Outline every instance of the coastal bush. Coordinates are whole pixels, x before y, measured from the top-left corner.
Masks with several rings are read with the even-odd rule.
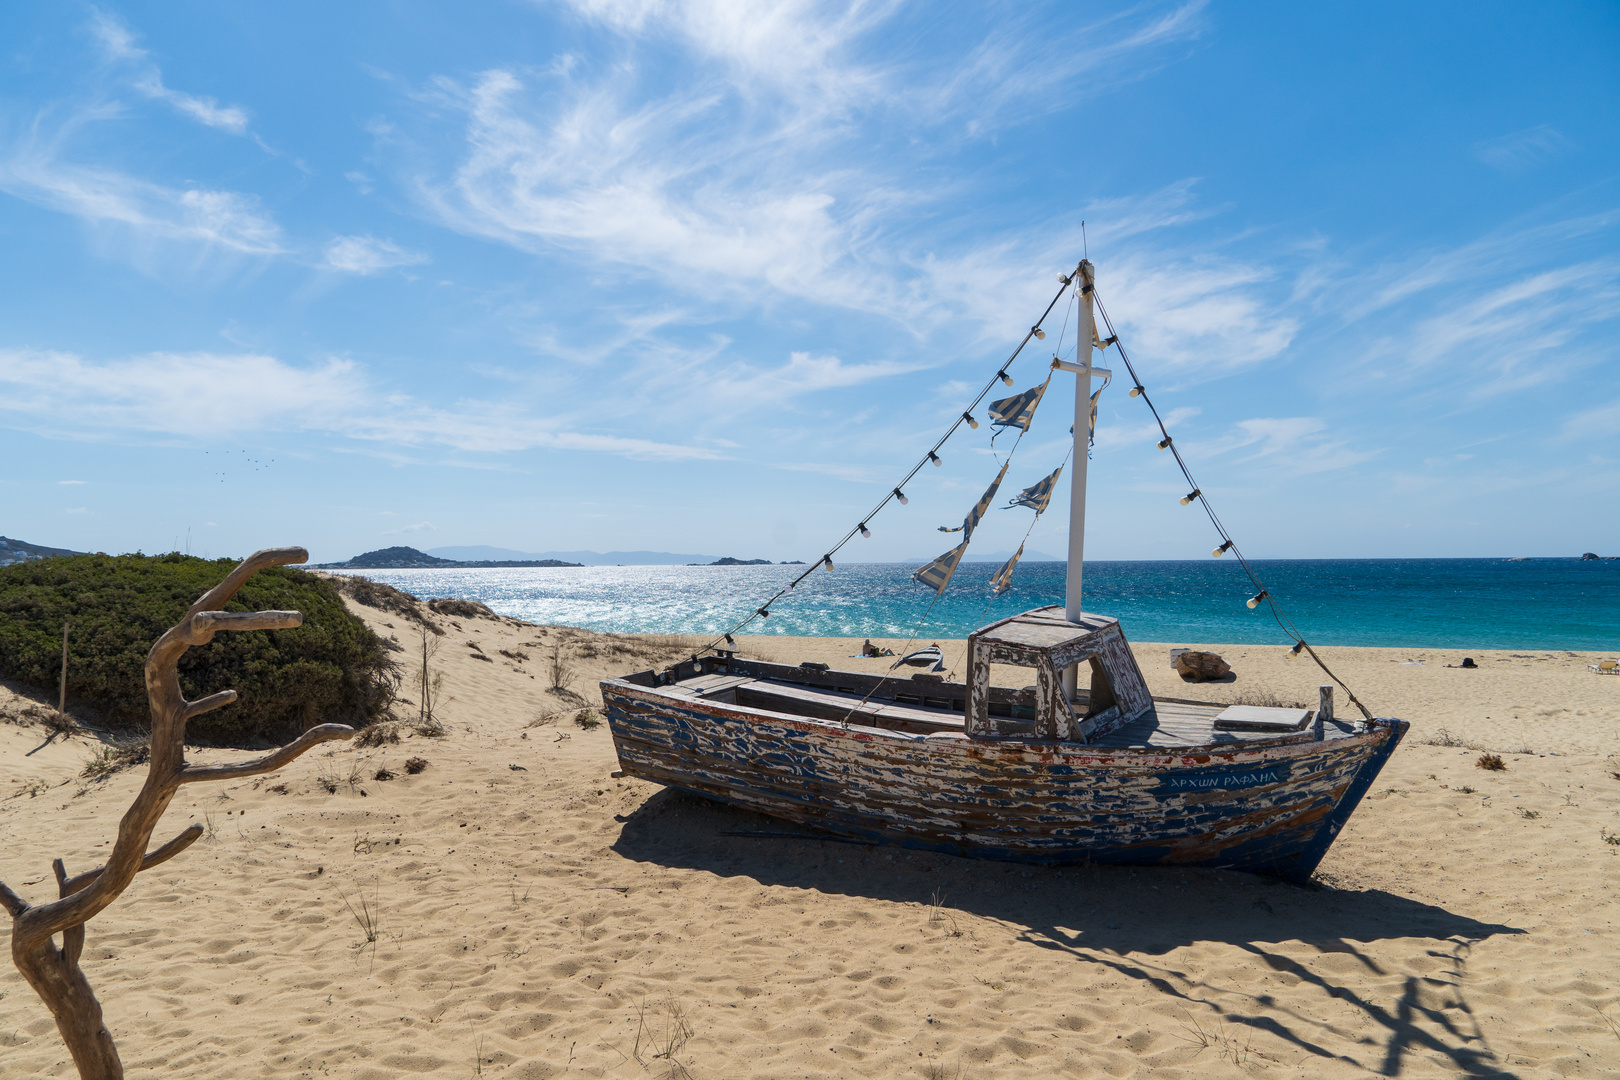
[[[173,553],[160,556],[83,555],[36,560],[0,568],[0,675],[54,693],[60,672],[62,623],[71,623],[67,687],[70,703],[94,710],[109,726],[144,729],[150,716],[143,669],[149,648],[198,598],[235,568],[234,559],[206,560]],[[395,668],[379,638],[346,608],[331,581],[289,568],[271,568],[257,573],[225,608],[230,611],[298,610],[304,622],[299,629],[224,634],[185,653],[178,666],[182,691],[191,700],[228,687],[238,690],[238,702],[191,720],[187,739],[235,746],[287,741],[315,724],[332,722],[363,726],[386,715],[394,696]]]
[[[432,599],[427,602],[428,608],[438,614],[461,618],[483,618],[496,619],[500,618],[489,608],[480,602],[449,597]]]
[[[419,601],[411,594],[380,582],[376,582],[359,575],[335,574],[318,574],[320,578],[333,584],[336,589],[362,605],[415,620],[420,620]]]

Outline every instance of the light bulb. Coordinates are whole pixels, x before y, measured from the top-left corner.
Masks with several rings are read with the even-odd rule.
[[[824,556],[823,563],[826,569],[830,572],[835,569],[834,565],[829,554]]]
[[[871,533],[864,521],[858,527],[858,529],[863,538],[870,538]]]
[[[1219,558],[1227,551],[1233,547],[1233,541],[1228,540],[1212,551],[1212,557]]]
[[[727,646],[734,649],[736,647],[736,643],[732,635],[728,633],[724,636],[724,640]]]
[[[1013,386],[1014,382],[1011,376],[1004,370],[998,372],[998,376],[1005,385],[1009,387]]]
[[[1105,349],[1109,346],[1117,343],[1118,339],[1117,335],[1112,335],[1100,342],[1098,346],[1101,349]]]
[[[762,607],[756,610],[757,616],[769,618],[770,612],[766,608]]]
[[[1137,385],[1131,389],[1129,396],[1134,397],[1140,396],[1144,391],[1144,387]]]
[[[1266,590],[1262,589],[1261,591],[1247,601],[1247,606],[1251,609],[1257,608],[1263,600],[1264,600],[1270,595]]]
[[[1044,340],[1046,336],[1046,332],[1038,327],[1036,327],[1031,329],[1036,339]]]
[[[1201,495],[1201,490],[1196,489],[1182,497],[1180,501],[1183,506],[1189,505],[1193,501]]]
[[[1304,639],[1300,639],[1289,651],[1291,656],[1297,656],[1304,649],[1306,644]]]
[[[1067,285],[1071,282],[1071,277],[1060,273],[1057,276],[1057,281],[1063,285]]]
[[[928,457],[936,467],[942,467],[942,460],[934,452],[930,451]]]
[[[1157,444],[1159,449],[1167,449],[1172,445],[1173,441],[1171,437],[1167,436]]]
[[[978,421],[969,413],[964,412],[963,418],[972,429],[976,429],[980,426]]]
[[[899,488],[895,488],[893,493],[901,504],[905,505],[909,504],[909,500],[905,494]]]

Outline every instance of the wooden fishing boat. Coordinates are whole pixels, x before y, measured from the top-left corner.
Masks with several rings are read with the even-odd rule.
[[[1331,685],[1322,688],[1317,709],[1257,708],[1152,696],[1117,620],[1081,611],[1086,457],[1079,433],[1071,484],[1069,581],[1065,606],[1039,608],[983,626],[969,638],[966,682],[946,682],[939,674],[869,674],[741,659],[726,636],[714,650],[661,671],[644,671],[601,682],[603,700],[622,772],[846,837],[992,859],[1045,864],[1103,863],[1213,867],[1263,873],[1298,882],[1307,880],[1407,730],[1403,720],[1335,718]],[[1088,432],[1094,411],[1089,380],[1112,373],[1091,365],[1089,345],[1073,364],[1054,360],[1053,368],[1076,373],[1076,432]],[[1086,326],[1092,326],[1092,270],[1084,261],[1072,277]],[[1021,687],[992,685],[992,666],[1033,668],[1035,682]]]

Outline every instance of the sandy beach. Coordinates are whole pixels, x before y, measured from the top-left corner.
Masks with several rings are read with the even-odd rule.
[[[1472,671],[1453,650],[1326,649],[1323,656],[1377,714],[1406,717],[1414,728],[1325,860],[1315,890],[1210,870],[1032,869],[841,842],[734,837],[769,820],[611,774],[617,766],[607,726],[581,727],[574,717],[599,700],[595,680],[680,655],[675,639],[622,639],[488,618],[443,618],[441,737],[400,730],[398,743],[324,746],[271,777],[183,788],[156,834],[162,840],[196,820],[208,833],[185,854],[147,873],[89,927],[85,963],[132,1077],[581,1077],[814,1078],[1620,1076],[1619,848],[1603,838],[1620,830],[1620,679],[1590,674],[1596,653],[1475,652]],[[0,877],[30,899],[53,896],[52,857],[76,872],[99,864],[145,767],[89,783],[79,776],[96,740],[0,722]],[[1313,703],[1321,672],[1279,647],[1209,645],[1234,665],[1236,682],[1188,686],[1169,667],[1170,642],[1135,646],[1154,693],[1223,701],[1254,693]],[[9,964],[0,973],[0,1077],[74,1076],[49,1014]],[[750,638],[745,654],[870,669],[853,639]],[[373,628],[410,646],[417,634],[403,616],[357,607]],[[549,688],[552,648],[573,672],[567,692]],[[1504,755],[1504,772],[1476,768],[1481,747]],[[200,749],[193,760],[232,761],[245,752]],[[960,672],[961,642],[940,642]]]

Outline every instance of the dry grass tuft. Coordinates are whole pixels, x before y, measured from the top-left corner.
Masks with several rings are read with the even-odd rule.
[[[385,766],[379,768],[374,775],[375,780],[381,782],[385,782],[396,778],[396,774]]]
[[[404,724],[396,721],[383,721],[367,726],[354,740],[354,745],[362,749],[400,743],[400,731]]]
[[[339,788],[346,785],[352,791],[357,790],[362,780],[359,764],[350,763],[346,772],[342,771],[334,764],[318,773],[316,779],[317,785],[330,794],[335,794]]]
[[[551,690],[559,692],[567,692],[576,677],[575,669],[567,663],[561,651],[561,644],[553,645],[547,664],[546,672]]]
[[[474,601],[447,597],[428,600],[427,605],[430,610],[438,614],[455,618],[478,618],[499,619],[499,616],[484,604]]]
[[[591,709],[587,708],[579,711],[573,718],[575,725],[587,731],[591,731],[601,726],[603,720]]]
[[[29,703],[9,708],[0,707],[0,720],[20,725],[38,725],[45,728],[54,735],[70,735],[82,733],[85,729],[70,715],[47,705],[35,703]]]
[[[93,781],[101,781],[127,768],[146,763],[150,760],[150,747],[149,738],[135,738],[114,742],[104,746],[87,761],[80,773],[81,777]]]
[[[429,763],[425,758],[419,757],[413,757],[406,760],[404,764],[404,768],[407,774],[414,775],[421,773],[424,769],[428,767]]]
[[[1504,771],[1507,767],[1502,757],[1494,753],[1482,753],[1477,759],[1475,763],[1478,768],[1490,771]]]

